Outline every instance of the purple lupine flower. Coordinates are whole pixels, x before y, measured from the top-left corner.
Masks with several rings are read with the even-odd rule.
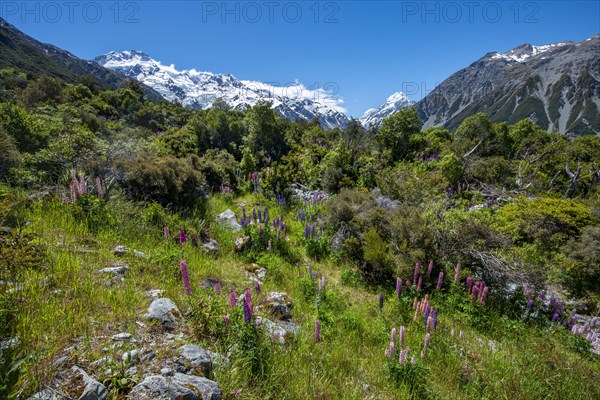
[[[180,260],[180,266],[182,278],[183,283],[185,292],[187,295],[191,295],[191,289],[188,271],[187,265],[185,260],[181,259],[183,260]]]
[[[431,309],[430,305],[427,305],[424,312],[424,322],[426,326],[427,324],[431,310]]]
[[[261,292],[261,286],[259,282],[257,280],[254,284],[254,288],[256,295],[259,295]]]
[[[250,323],[252,319],[252,304],[244,299],[243,305],[244,319],[245,323]]]
[[[428,331],[425,335],[424,342],[423,351],[422,349],[421,357],[424,357],[427,349],[429,347],[430,341],[430,334]]]
[[[179,240],[180,244],[182,244],[186,242],[187,240],[186,234],[184,229],[180,227],[179,230]]]
[[[379,296],[379,306],[380,312],[382,311],[384,303],[384,296],[385,295],[381,294]]]
[[[405,332],[405,328],[406,327],[402,326],[400,328],[399,338],[399,342],[400,346],[404,346]]]
[[[433,324],[433,317],[430,315],[427,320],[426,324],[425,324],[427,333],[428,332],[431,331]]]
[[[419,274],[420,264],[417,262],[414,269],[413,280],[413,285],[416,285],[417,283],[417,278]]]
[[[214,286],[214,290],[217,295],[220,295],[222,290],[222,287],[220,282],[217,282]]]
[[[253,219],[256,224],[257,221],[257,213],[255,209],[253,209],[252,212]]]
[[[435,309],[433,311],[433,329],[435,330],[437,329],[438,319],[438,311],[439,310]]]
[[[443,270],[442,272],[441,270],[438,276],[438,280],[436,288],[436,290],[440,290],[442,286],[443,282],[444,274]]]
[[[559,314],[556,312],[555,312],[552,317],[552,322],[554,322],[558,321],[559,318]]]
[[[466,281],[466,285],[469,293],[471,291],[473,283],[473,278],[470,276],[468,276]]]
[[[405,350],[400,350],[399,357],[399,364],[404,364],[406,356]]]
[[[410,281],[407,279],[405,282],[405,284],[407,287],[410,286]]]
[[[394,326],[394,328],[392,328],[391,332],[391,336],[392,342],[394,342],[395,344],[397,337],[397,330]]]
[[[321,337],[320,333],[321,331],[321,324],[319,319],[316,319],[315,321],[314,338],[314,342],[316,343],[320,341]]]
[[[402,291],[402,282],[401,278],[397,278],[396,285],[396,289],[397,297],[400,298]]]
[[[422,287],[422,278],[423,277],[419,276],[417,287],[417,292],[420,292]]]
[[[163,227],[163,234],[165,239],[168,240],[170,237],[170,232],[168,226],[165,224]]]
[[[230,288],[229,299],[229,306],[232,307],[236,307],[237,305],[237,300],[235,292],[233,288],[231,290]]]
[[[432,272],[433,268],[433,261],[432,259],[429,263],[427,271],[426,276],[429,278]]]
[[[226,315],[226,316],[223,317],[224,323],[227,325],[225,326],[229,326],[231,322],[230,319],[230,317]]]
[[[540,301],[544,301],[546,296],[546,291],[545,289],[541,291],[539,296],[538,299]]]
[[[252,304],[251,293],[249,288],[246,288],[244,292],[244,296],[245,302],[249,304],[251,311],[252,309]]]
[[[459,277],[461,270],[461,265],[460,263],[456,266],[455,270],[454,283],[457,284],[459,279]]]
[[[532,299],[530,299],[527,304],[527,309],[531,309],[532,308],[534,304],[534,300]]]

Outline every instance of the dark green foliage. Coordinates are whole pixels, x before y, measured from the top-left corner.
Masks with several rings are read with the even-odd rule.
[[[420,132],[420,122],[415,107],[405,107],[400,110],[385,118],[382,123],[378,133],[378,141],[383,150],[389,150],[394,161],[405,159],[409,158],[413,153],[414,147],[411,146],[411,138]]]
[[[177,209],[199,206],[205,201],[206,189],[206,181],[204,175],[197,169],[193,167],[200,162],[197,156],[189,156],[185,159],[178,159],[174,157],[166,156],[160,158],[150,157],[141,158],[134,160],[127,160],[121,161],[120,166],[124,172],[121,183],[129,197],[135,200],[155,201],[164,206],[171,206]]]

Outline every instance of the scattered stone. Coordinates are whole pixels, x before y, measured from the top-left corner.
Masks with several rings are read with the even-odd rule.
[[[105,386],[101,383],[97,381],[90,376],[82,369],[76,366],[72,367],[72,372],[78,373],[82,376],[84,385],[83,391],[78,400],[104,400],[108,396],[108,392]]]
[[[206,350],[211,360],[213,368],[214,367],[219,368],[223,367],[225,368],[229,368],[230,366],[230,362],[229,358],[223,355],[207,350]]]
[[[214,254],[218,252],[219,250],[219,246],[218,244],[215,240],[211,239],[209,241],[202,243],[201,247],[204,252],[208,254]]]
[[[48,388],[46,388],[30,397],[28,400],[64,400],[67,398]]]
[[[240,236],[242,237],[238,237],[235,241],[235,251],[238,252],[243,252],[250,244],[250,240],[251,240],[250,236]]]
[[[89,364],[89,367],[94,369],[101,365],[107,364],[113,361],[111,357],[103,357],[99,359],[94,361]]]
[[[141,363],[153,360],[156,356],[156,352],[152,350],[149,350],[139,357]]]
[[[167,377],[159,375],[146,377],[143,381],[134,387],[129,394],[129,398],[139,400],[151,400],[158,399],[163,400],[174,399],[197,400],[222,400],[222,393],[217,383],[202,377],[176,373],[171,377]]]
[[[121,263],[116,263],[109,267],[103,268],[99,270],[99,272],[124,277],[130,268],[127,264]]]
[[[16,337],[6,339],[0,342],[0,350],[4,350],[13,348],[17,346],[20,342],[19,338],[15,336]]]
[[[122,256],[132,254],[136,256],[141,258],[145,258],[146,256],[143,252],[133,249],[131,249],[123,245],[118,245],[114,248],[113,252],[115,256]]]
[[[171,368],[167,367],[162,367],[160,371],[162,376],[172,376],[174,375],[174,371]]]
[[[284,345],[300,333],[300,327],[296,324],[292,322],[286,321],[281,321],[275,322],[265,318],[259,316],[256,319],[258,323],[265,327],[265,328],[270,335],[273,340],[283,345]]]
[[[192,373],[196,375],[203,376],[210,376],[211,371],[212,367],[212,362],[209,353],[200,347],[196,345],[191,344],[187,344],[180,348],[181,355],[185,359],[186,367],[189,367]]]
[[[119,333],[112,336],[111,339],[115,341],[130,341],[134,342],[138,341],[133,337],[133,335],[129,333],[123,332],[124,333]]]
[[[154,290],[149,290],[146,292],[148,296],[156,300],[157,299],[158,299],[163,295],[165,291],[161,289],[152,289]]]
[[[167,298],[161,298],[153,301],[149,307],[148,312],[144,317],[148,320],[160,322],[164,328],[171,330],[175,328],[177,324],[177,319],[181,314],[179,310],[173,301]]]
[[[58,358],[53,362],[53,366],[59,369],[62,369],[69,361],[69,357],[67,356],[63,356]]]
[[[127,374],[130,378],[131,377],[137,374],[138,370],[137,367],[133,366],[128,369]]]
[[[291,319],[291,315],[292,301],[291,297],[287,293],[281,292],[269,292],[264,300],[262,301],[261,306],[264,309],[274,318],[278,320],[286,321]]]
[[[122,361],[127,364],[129,365],[133,365],[139,362],[139,358],[140,350],[136,349],[124,353],[122,356]]]
[[[229,209],[227,209],[216,217],[216,221],[222,226],[232,230],[233,232],[237,232],[241,230],[241,226],[238,222],[235,213]]]

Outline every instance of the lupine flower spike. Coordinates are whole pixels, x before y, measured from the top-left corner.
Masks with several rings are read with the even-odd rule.
[[[188,295],[191,295],[191,289],[188,271],[187,265],[185,260],[182,259],[180,262],[180,266],[185,293]]]
[[[401,278],[397,278],[396,285],[396,289],[397,297],[400,298],[402,291],[402,282]]]
[[[436,285],[436,290],[440,290],[442,286],[443,283],[444,273],[442,270],[439,274],[438,278],[437,287]]]
[[[234,289],[231,289],[229,295],[229,303],[230,307],[236,307],[237,303],[237,300],[236,295]]]
[[[432,259],[429,263],[426,275],[429,278],[430,277],[433,269],[433,262]]]

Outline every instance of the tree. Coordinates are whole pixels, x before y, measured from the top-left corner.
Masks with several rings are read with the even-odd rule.
[[[248,133],[244,140],[246,146],[250,148],[257,159],[257,163],[261,166],[268,165],[272,161],[278,160],[285,154],[287,147],[284,136],[279,124],[280,118],[271,107],[271,103],[266,101],[261,100],[247,112],[246,121],[248,128]]]
[[[378,141],[383,150],[390,150],[393,161],[405,159],[411,156],[412,150],[410,144],[410,138],[420,132],[420,121],[415,107],[404,107],[397,112],[389,116],[384,119],[378,134]]]

